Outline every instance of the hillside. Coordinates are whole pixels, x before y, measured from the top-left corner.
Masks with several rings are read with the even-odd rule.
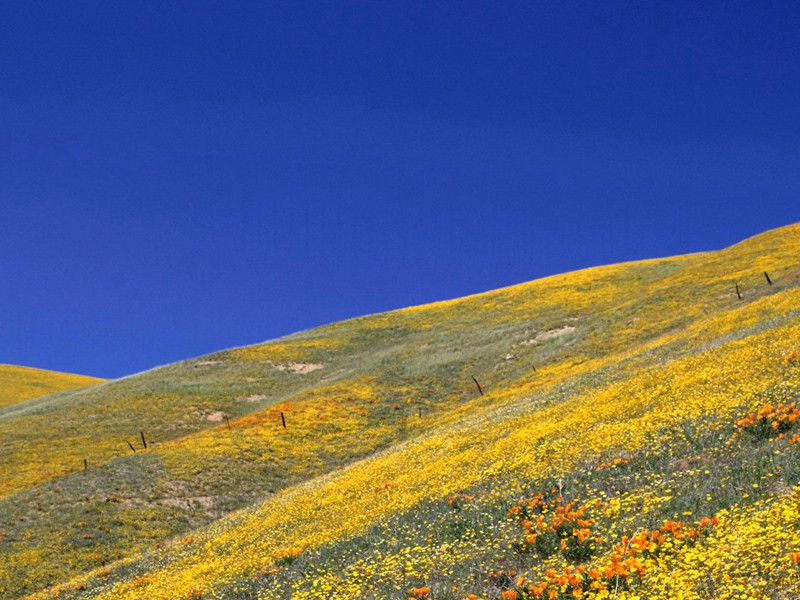
[[[757,235],[725,250],[585,269],[469,297],[344,321],[263,344],[228,350],[82,390],[66,391],[0,409],[0,587],[3,597],[115,598],[468,598],[589,597],[788,598],[800,595],[798,529],[800,444],[793,443],[800,369],[800,224]]]
[[[0,408],[5,406],[62,391],[85,387],[104,381],[98,378],[50,371],[26,367],[0,364]]]

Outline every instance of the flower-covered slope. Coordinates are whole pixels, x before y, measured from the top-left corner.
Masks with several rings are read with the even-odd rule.
[[[16,479],[22,489],[9,502],[27,493],[64,494],[82,475],[104,501],[103,508],[88,504],[82,520],[62,520],[49,542],[76,549],[76,567],[63,567],[36,542],[57,520],[51,516],[21,530],[5,569],[20,574],[33,558],[60,574],[40,597],[135,598],[469,598],[788,598],[797,596],[797,485],[800,480],[800,435],[794,438],[800,370],[800,226],[767,232],[723,251],[588,269],[465,298],[337,323],[271,343],[227,351],[146,374],[134,383],[141,401],[158,393],[156,407],[193,406],[219,421],[200,426],[197,418],[161,430],[159,445],[120,457],[110,444],[98,473],[66,474],[38,484],[34,474]],[[197,504],[172,516],[199,514],[209,501],[222,510],[179,529],[161,524],[157,492],[180,485],[187,492],[169,498]],[[138,486],[161,489],[145,500],[130,490]],[[211,388],[222,394],[218,404],[202,405]],[[254,504],[202,526],[245,501]],[[257,379],[267,372],[278,394]],[[86,556],[104,552],[94,565]]]
[[[86,387],[104,381],[101,379],[92,377],[12,365],[0,364],[0,408],[42,396],[66,390]]]

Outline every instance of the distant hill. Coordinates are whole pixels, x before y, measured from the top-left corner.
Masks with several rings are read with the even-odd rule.
[[[84,389],[61,392],[0,409],[0,593],[5,597],[136,599],[217,598],[484,599],[799,597],[800,492],[800,368],[800,224],[760,234],[724,250],[590,268],[463,298],[343,321],[269,342],[219,352]]]
[[[1,407],[57,392],[90,386],[103,380],[98,378],[51,371],[26,367],[0,364],[0,407]]]

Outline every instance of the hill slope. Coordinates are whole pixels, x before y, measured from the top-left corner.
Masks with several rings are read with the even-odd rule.
[[[103,381],[102,379],[91,377],[18,366],[0,364],[0,407],[6,406],[38,397],[62,391],[89,386]]]
[[[642,589],[647,597],[726,597],[723,592],[748,586],[765,597],[793,597],[797,578],[790,555],[797,497],[799,446],[789,443],[797,394],[800,225],[764,233],[722,251],[587,269],[461,299],[341,322],[264,344],[226,351],[81,391],[46,397],[0,413],[0,450],[10,458],[0,470],[3,485],[0,587],[9,598],[72,578],[42,596],[118,598],[319,598],[406,598],[411,595],[441,598],[535,596],[549,591],[569,597]],[[776,431],[736,423],[769,401],[787,414]],[[646,544],[623,537],[660,528]],[[151,444],[141,449],[141,431]]]

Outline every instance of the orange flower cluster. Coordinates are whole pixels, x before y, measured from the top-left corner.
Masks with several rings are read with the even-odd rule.
[[[269,576],[274,575],[282,571],[284,567],[279,565],[273,565],[266,567],[262,568],[257,576],[252,578],[255,582],[257,580],[261,577]]]
[[[786,363],[792,366],[800,364],[800,353],[794,350],[792,350],[787,353],[786,359]]]
[[[409,589],[408,592],[410,596],[409,600],[422,599],[427,598],[430,593],[431,588],[427,586],[422,587]]]
[[[736,423],[739,434],[746,433],[758,439],[774,438],[780,439],[789,431],[794,428],[796,422],[800,417],[800,409],[796,403],[790,403],[773,405],[766,403],[750,414]]]
[[[399,484],[390,481],[386,481],[377,485],[374,489],[378,492],[389,491],[393,490],[397,488]]]
[[[474,499],[474,496],[470,495],[462,494],[455,494],[448,498],[448,504],[454,508],[454,510],[460,510],[464,504]]]
[[[501,595],[503,599],[530,600],[542,598],[548,600],[570,600],[601,592],[628,590],[634,582],[639,581],[653,564],[653,560],[661,553],[674,546],[674,541],[678,540],[691,544],[720,522],[717,518],[705,517],[694,524],[667,520],[659,529],[641,532],[629,537],[623,537],[613,550],[607,563],[592,567],[583,564],[569,565],[560,570],[548,569],[540,581],[532,581],[525,577],[519,577],[516,582],[512,581],[513,571],[491,573],[496,576],[492,582],[499,587],[507,589]],[[549,506],[540,495],[524,501],[516,507],[520,513],[533,506],[543,510]],[[564,518],[563,515],[576,513],[565,505],[560,513],[556,509],[554,519]],[[800,563],[800,552],[798,552],[796,562]],[[512,509],[511,514],[518,513]]]
[[[794,563],[798,565],[800,565],[800,552],[794,551],[796,552],[791,552],[788,554],[788,558]]]
[[[512,570],[498,570],[489,572],[487,579],[489,583],[498,588],[504,589],[512,586],[516,576],[516,571]]]
[[[302,552],[302,548],[288,548],[290,549],[273,552],[272,557],[277,565],[282,566],[292,564]]]
[[[631,458],[625,458],[617,457],[612,461],[606,462],[599,465],[596,470],[598,471],[605,470],[610,468],[617,467],[629,463],[631,460]]]
[[[704,517],[694,525],[687,523],[668,520],[658,529],[650,531],[642,531],[630,537],[624,536],[614,549],[608,563],[600,568],[589,569],[588,573],[593,580],[589,587],[594,590],[627,589],[632,580],[639,578],[647,572],[647,560],[655,557],[664,551],[667,540],[679,540],[694,542],[720,523],[716,517]]]
[[[576,566],[567,566],[561,571],[548,568],[542,581],[534,582],[524,577],[518,579],[515,590],[510,590],[518,600],[526,600],[536,598],[545,598],[551,600],[563,598],[581,598],[590,588],[585,564]]]
[[[550,556],[559,550],[568,561],[579,562],[587,559],[594,553],[595,545],[603,539],[593,534],[591,529],[596,521],[587,514],[589,507],[585,505],[579,506],[575,503],[564,503],[562,496],[558,495],[550,503],[546,502],[541,492],[529,498],[520,500],[517,506],[511,508],[507,515],[511,518],[518,518],[524,531],[523,539],[514,546],[521,553],[536,552],[543,557]]]
[[[147,576],[142,575],[133,580],[132,585],[133,589],[139,588],[143,588],[150,585],[153,581]]]
[[[548,505],[544,498],[544,494],[540,492],[535,495],[528,498],[519,499],[517,506],[511,507],[507,513],[508,518],[527,518],[534,514],[539,514],[543,512],[547,509]]]

